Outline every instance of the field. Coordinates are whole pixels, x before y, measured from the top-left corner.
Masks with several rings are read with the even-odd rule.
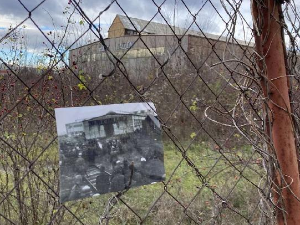
[[[2,197],[0,208],[0,224],[31,224],[35,225],[46,224],[99,224],[99,218],[105,214],[109,220],[110,224],[138,224],[142,221],[146,224],[173,224],[181,221],[184,224],[223,224],[257,224],[262,214],[270,212],[269,205],[262,201],[262,192],[269,197],[266,172],[262,164],[263,160],[261,154],[248,144],[247,140],[234,129],[216,125],[207,121],[201,125],[203,129],[199,133],[200,125],[194,118],[202,118],[207,104],[213,102],[213,96],[207,96],[205,105],[199,105],[192,94],[188,103],[188,108],[180,107],[174,112],[170,110],[176,107],[175,103],[164,104],[175,98],[175,94],[166,89],[165,81],[157,83],[156,91],[151,96],[158,110],[158,114],[167,127],[163,132],[164,154],[164,161],[166,172],[166,178],[165,182],[130,189],[119,198],[112,200],[116,193],[107,194],[77,201],[68,202],[62,205],[59,202],[59,172],[58,145],[56,135],[54,108],[71,105],[73,99],[76,107],[86,102],[89,96],[88,91],[77,88],[76,81],[59,83],[59,78],[54,74],[45,77],[42,84],[32,91],[32,97],[25,97],[17,107],[10,111],[3,121],[2,131],[1,154],[0,166],[1,176],[0,190]],[[105,104],[125,102],[137,102],[139,98],[133,96],[120,77],[114,77],[110,80],[106,80],[105,87],[110,87],[117,90],[112,93],[104,89],[100,89],[97,95],[106,98],[98,104]],[[13,103],[19,101],[24,90],[20,84],[14,86],[10,85],[6,95],[5,105],[7,109],[13,107]],[[181,145],[174,137],[170,138],[169,128],[174,135],[180,138]],[[213,142],[208,133],[219,141],[219,146]],[[115,205],[108,214],[105,210],[111,205]],[[195,91],[202,89],[203,83],[199,83]],[[46,106],[41,108],[34,98]],[[122,93],[128,90],[127,95],[117,95],[118,92]],[[225,123],[231,118],[225,118],[219,119]],[[188,147],[191,140],[195,141]],[[244,133],[250,132],[245,128]],[[90,101],[87,105],[94,105]],[[62,78],[67,79],[68,75]]]
[[[251,162],[252,166],[247,168],[243,173],[244,178],[240,178],[239,173],[237,172],[221,158],[218,157],[220,153],[210,150],[205,144],[199,145],[193,145],[188,151],[186,155],[190,158],[195,165],[199,165],[197,168],[203,177],[199,177],[191,167],[182,159],[182,155],[171,144],[165,145],[165,165],[167,174],[167,178],[165,182],[134,188],[125,193],[117,203],[109,215],[111,215],[110,224],[140,224],[139,216],[142,220],[147,214],[146,224],[173,224],[180,221],[184,224],[195,224],[193,220],[199,222],[216,220],[225,224],[246,224],[247,222],[243,217],[247,218],[251,216],[259,218],[259,215],[251,215],[258,206],[260,198],[259,194],[255,188],[250,188],[249,181],[258,184],[261,178],[259,175],[262,171],[261,165],[255,160]],[[81,204],[87,209],[80,213],[80,217],[88,224],[96,224],[102,214],[103,215],[109,199],[113,198],[113,194],[107,194],[105,195],[86,199],[79,203],[66,203],[69,205],[76,205]],[[242,162],[235,165],[242,171],[245,166]],[[236,210],[241,216],[234,214],[229,208]],[[220,196],[226,196],[226,199],[221,199]],[[224,154],[229,157],[231,154]]]
[[[64,203],[84,224],[98,224],[101,217],[105,214],[109,220],[110,224],[139,224],[142,219],[145,224],[174,224],[181,221],[182,224],[195,224],[195,222],[202,224],[212,224],[214,220],[219,224],[247,224],[247,218],[251,218],[251,222],[255,224],[259,218],[257,207],[261,198],[257,190],[253,184],[258,185],[262,179],[263,170],[260,159],[253,155],[250,148],[246,146],[232,153],[228,152],[220,154],[219,150],[205,143],[191,145],[185,154],[181,152],[172,143],[165,143],[164,150],[164,157],[166,172],[166,182],[158,183],[130,189],[117,199],[112,197],[117,193],[111,193],[76,201]],[[31,182],[39,182],[35,175],[26,177],[17,187],[12,195],[7,198],[1,206],[1,214],[9,217],[12,222],[19,224],[19,214],[20,210],[27,215],[27,224],[46,224],[52,220],[53,224],[79,224],[69,212],[58,203],[58,198],[44,185],[39,183],[34,190]],[[54,144],[45,158],[40,158],[40,160],[54,159],[46,168],[36,167],[35,173],[45,180],[53,180],[53,190],[58,190],[58,163],[57,159],[58,153],[57,146]],[[2,168],[1,173],[1,190],[10,190],[13,186],[16,173],[8,173]],[[109,202],[114,205],[109,213],[104,212],[110,207]],[[231,163],[234,162],[234,167],[229,164],[224,157],[230,159]],[[1,218],[1,224],[10,224]],[[19,198],[23,199],[24,204],[19,204]],[[24,168],[19,176],[27,172]],[[107,219],[102,219],[103,224]],[[192,166],[196,164],[196,170]],[[242,172],[236,171],[233,167],[237,169]]]

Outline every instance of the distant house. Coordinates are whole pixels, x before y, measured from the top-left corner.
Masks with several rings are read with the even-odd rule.
[[[109,113],[105,115],[84,120],[80,122],[70,123],[71,124],[66,124],[67,134],[71,135],[75,135],[79,133],[84,133],[86,139],[107,138],[118,135],[128,134],[133,132],[138,129],[142,128],[142,122],[147,117],[143,115],[129,114],[118,114],[113,112],[109,112]]]

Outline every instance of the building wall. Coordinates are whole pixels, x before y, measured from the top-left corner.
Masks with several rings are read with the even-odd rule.
[[[181,44],[182,48],[178,48],[178,42],[177,38],[171,35],[170,36],[162,35],[146,35],[141,37],[141,39],[137,36],[128,36],[106,39],[105,42],[109,49],[123,64],[129,77],[138,80],[147,77],[151,77],[158,76],[161,72],[160,67],[164,62],[168,60],[168,67],[178,71],[178,69],[183,69],[185,65],[184,60],[185,55],[182,49],[187,52],[188,46],[188,38],[186,37],[182,38]],[[70,65],[76,65],[77,72],[88,74],[92,76],[107,75],[114,69],[114,65],[117,61],[112,56],[109,52],[106,52],[99,42],[91,44],[70,51]]]
[[[179,74],[195,74],[201,70],[201,74],[212,80],[220,78],[220,76],[228,77],[233,75],[229,71],[244,72],[245,68],[239,61],[248,64],[253,50],[252,44],[249,46],[244,43],[240,43],[239,45],[226,42],[225,38],[215,39],[191,35],[184,36],[181,40],[181,47],[178,47],[178,38],[172,35],[144,35],[140,40],[138,36],[126,36],[106,39],[105,42],[111,52],[121,61],[125,68],[121,70],[133,81],[138,85],[148,79],[148,81],[162,75],[162,73],[173,75]],[[77,72],[89,75],[94,78],[110,74],[117,62],[108,51],[107,53],[99,42],[69,51],[70,53],[70,65],[73,61],[77,66]],[[116,72],[121,73],[117,68]]]
[[[188,52],[196,66],[199,67],[203,64],[204,60],[210,67],[221,61],[225,62],[226,61],[235,59],[237,61],[239,60],[244,61],[248,59],[253,52],[253,46],[252,42],[249,46],[246,44],[239,44],[228,43],[223,40],[218,40],[208,39],[201,37],[189,35]],[[230,66],[229,62],[227,65]],[[246,56],[243,54],[246,53]]]

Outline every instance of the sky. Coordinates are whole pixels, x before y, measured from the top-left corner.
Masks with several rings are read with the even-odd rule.
[[[150,103],[135,103],[117,104],[107,105],[91,106],[79,107],[57,108],[55,109],[55,113],[57,128],[58,135],[62,135],[66,134],[66,129],[65,125],[69,123],[82,121],[85,119],[89,119],[107,114],[109,112],[114,112],[122,114],[126,114],[143,110],[151,112],[151,114],[156,115],[156,111],[155,107],[153,103],[149,102]]]
[[[51,44],[53,44],[62,51],[71,45],[73,48],[98,40],[96,36],[90,31],[85,34],[82,38],[73,45],[74,40],[84,33],[88,28],[88,24],[83,22],[81,15],[76,10],[73,14],[74,6],[67,0],[47,0],[41,4],[38,8],[34,9],[42,0],[20,0],[21,4],[18,0],[0,0],[1,5],[0,10],[0,40],[4,37],[9,30],[9,28],[18,26],[14,35],[19,39],[7,38],[1,41],[0,49],[5,49],[5,53],[8,53],[11,46],[16,45],[16,40],[19,47],[31,55],[33,53],[42,55],[55,52]],[[97,19],[94,24],[101,27],[101,34],[107,38],[107,31],[117,13],[124,15],[124,10],[128,16],[142,19],[149,20],[159,11],[157,7],[151,0],[119,0],[118,2],[114,2],[109,9],[101,14],[100,19]],[[206,32],[218,34],[222,33],[225,27],[224,23],[215,10],[215,6],[227,21],[229,19],[219,1],[212,0],[213,5],[206,1],[185,0],[185,3],[190,11],[194,14],[202,7],[197,16],[197,22]],[[157,14],[153,21],[165,23],[164,17],[171,25],[182,27],[188,27],[192,22],[192,17],[187,9],[180,0],[168,0],[161,6],[161,12],[163,16]],[[86,15],[93,21],[111,2],[110,0],[82,0],[81,6]],[[153,1],[158,5],[162,4],[162,0]],[[65,28],[67,34],[61,43]],[[30,18],[26,20],[31,10],[33,11]],[[194,24],[194,30],[198,28]],[[244,15],[248,14],[245,11]],[[46,37],[41,33],[43,32]]]
[[[83,21],[82,17],[70,2],[70,0],[0,0],[0,58],[6,56],[7,60],[11,60],[11,53],[17,49],[27,54],[26,63],[36,63],[42,57],[46,57],[55,53],[54,46],[63,52],[70,47],[73,48],[98,40],[96,36],[90,30],[73,44],[88,28],[88,24]],[[162,6],[160,11],[162,15],[155,15],[158,11],[158,6],[165,0],[122,0],[114,1],[111,5],[111,0],[81,0],[80,6],[88,17],[93,20],[101,13],[101,17],[94,22],[96,26],[100,25],[102,37],[107,37],[107,32],[116,14],[126,14],[130,17],[139,18],[149,20],[154,17],[153,21],[165,23],[166,19],[170,25],[175,25],[181,27],[189,27],[193,20],[192,14],[196,15],[196,23],[206,32],[225,36],[227,35],[226,24],[229,20],[228,14],[232,15],[234,11],[232,7],[237,7],[236,0],[230,0],[231,6],[227,1],[213,0],[166,0]],[[235,29],[235,37],[242,40],[250,40],[252,23],[250,9],[250,0],[243,0],[240,6]],[[10,30],[10,28],[18,28],[9,36],[5,36]],[[194,24],[192,28],[198,31],[198,27]],[[32,11],[30,19],[28,11]],[[298,10],[299,13],[299,3],[297,3]],[[110,5],[106,12],[105,10]]]

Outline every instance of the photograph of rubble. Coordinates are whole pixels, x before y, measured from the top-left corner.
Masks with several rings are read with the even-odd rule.
[[[100,106],[96,106],[61,108],[55,109],[58,137],[59,137],[60,171],[60,201],[64,202],[94,196],[110,192],[117,192],[130,188],[162,181],[165,179],[165,174],[160,124],[156,116],[154,103],[128,103]]]

